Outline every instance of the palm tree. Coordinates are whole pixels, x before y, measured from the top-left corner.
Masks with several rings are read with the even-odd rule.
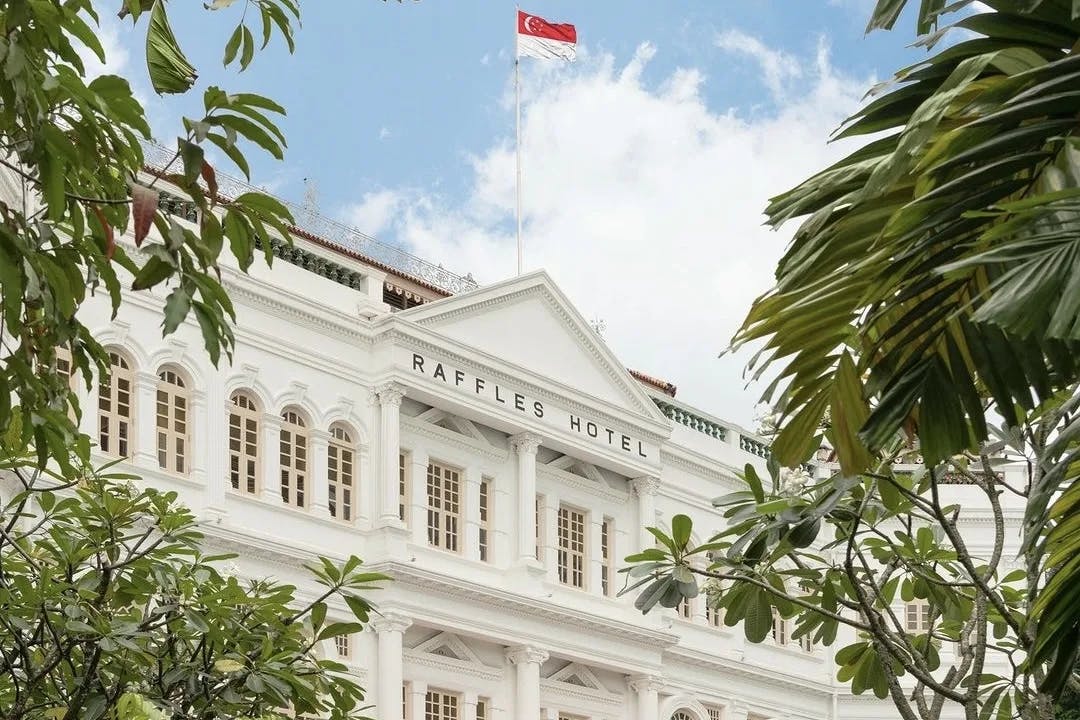
[[[794,467],[811,456],[821,418],[829,411],[830,439],[845,474],[866,470],[874,453],[900,431],[917,440],[928,465],[935,465],[962,451],[976,451],[988,438],[988,418],[1001,417],[1007,428],[1030,428],[1039,419],[1040,468],[1030,489],[1025,550],[1044,582],[1030,616],[1030,651],[1036,660],[1053,661],[1046,685],[1060,687],[1071,674],[1080,628],[1080,421],[1077,417],[1080,355],[1080,0],[985,0],[992,12],[974,12],[970,1],[922,0],[917,10],[918,43],[934,53],[872,91],[873,99],[838,131],[837,137],[867,136],[865,146],[770,202],[766,214],[774,227],[794,218],[804,218],[776,271],[776,286],[756,300],[733,344],[762,343],[763,365],[780,362],[785,370],[765,395],[776,400],[784,419],[772,452],[781,463]],[[890,29],[908,4],[907,0],[878,0],[868,27]]]

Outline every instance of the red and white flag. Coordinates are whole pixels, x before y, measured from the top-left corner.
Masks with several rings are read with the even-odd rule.
[[[518,14],[517,53],[518,57],[531,57],[544,59],[557,58],[573,61],[576,56],[576,42],[577,38],[575,26],[570,24],[557,24],[519,10]]]

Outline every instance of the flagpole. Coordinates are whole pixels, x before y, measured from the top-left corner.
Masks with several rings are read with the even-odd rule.
[[[521,115],[519,69],[520,63],[520,57],[518,45],[518,27],[519,9],[515,5],[515,18],[514,33],[515,41],[514,82],[515,96],[516,164],[516,224],[517,246],[517,276],[521,275],[523,271],[522,211],[521,151]]]

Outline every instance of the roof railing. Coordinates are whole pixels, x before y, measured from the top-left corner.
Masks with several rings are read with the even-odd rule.
[[[278,198],[293,214],[297,228],[316,237],[330,245],[347,252],[358,254],[410,277],[420,280],[451,295],[475,289],[479,286],[470,274],[462,276],[420,258],[398,247],[384,243],[348,225],[293,202]],[[269,192],[264,188],[258,187],[225,173],[216,172],[219,195],[226,199],[234,198],[246,192]],[[161,170],[173,157],[175,152],[157,143],[143,142],[144,157],[148,166]]]

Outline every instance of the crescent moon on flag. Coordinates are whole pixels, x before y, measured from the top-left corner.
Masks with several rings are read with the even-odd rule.
[[[531,15],[526,17],[523,23],[524,27],[528,32],[533,33],[537,32],[531,27],[531,23],[536,17]]]

